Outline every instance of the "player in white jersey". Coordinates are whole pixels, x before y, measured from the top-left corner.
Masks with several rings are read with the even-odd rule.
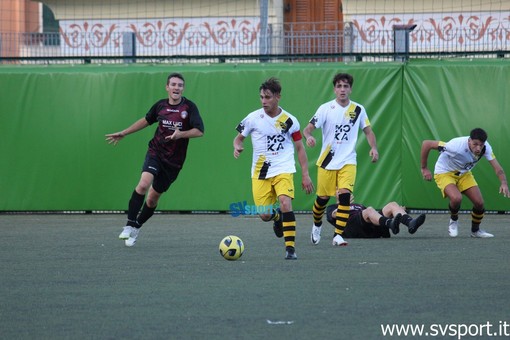
[[[300,136],[300,125],[296,118],[281,108],[279,113],[276,117],[271,117],[266,114],[263,107],[251,113],[239,123],[237,131],[245,137],[251,136],[253,151],[251,174],[252,178],[263,179],[270,178],[283,173],[295,173],[296,171],[294,156],[293,137]]]
[[[450,220],[449,225],[449,235],[455,238],[458,234],[458,215],[461,205],[463,194],[468,197],[473,204],[471,215],[472,224],[471,229],[471,236],[479,238],[493,237],[493,235],[481,229],[480,224],[484,216],[485,209],[483,197],[476,181],[471,171],[482,157],[486,158],[493,168],[501,183],[499,191],[505,197],[510,197],[506,176],[504,170],[496,159],[491,146],[487,141],[487,134],[482,128],[476,128],[471,131],[469,136],[454,138],[448,142],[428,140],[423,141],[421,151],[421,170],[423,177],[426,181],[431,181],[432,175],[427,166],[428,155],[432,149],[438,150],[440,154],[435,166],[434,179],[443,196],[449,199]]]
[[[243,143],[245,138],[251,135],[253,151],[253,158],[251,172],[254,203],[258,207],[264,207],[273,206],[278,200],[280,207],[269,212],[265,212],[258,214],[263,221],[273,221],[273,228],[277,237],[284,237],[286,249],[285,259],[297,259],[295,251],[296,220],[292,208],[292,200],[294,196],[294,190],[293,175],[296,171],[294,156],[294,146],[297,153],[302,172],[302,187],[307,194],[312,192],[314,188],[308,173],[308,161],[301,135],[299,122],[296,118],[279,106],[281,86],[277,78],[270,78],[259,87],[262,108],[251,113],[243,119],[236,129],[238,133],[234,140],[234,157],[237,158],[244,149]]]
[[[313,244],[318,244],[320,240],[323,215],[330,197],[336,197],[338,192],[338,201],[337,216],[333,242],[334,246],[344,246],[348,243],[341,237],[346,226],[349,215],[349,208],[350,196],[353,191],[356,177],[356,146],[359,130],[363,131],[371,148],[369,153],[373,163],[379,159],[375,135],[371,128],[370,122],[364,107],[360,104],[350,100],[349,96],[352,92],[353,78],[350,74],[338,73],[333,77],[333,85],[336,98],[320,106],[306,127],[303,132],[308,146],[313,148],[316,144],[316,139],[311,135],[316,128],[322,128],[322,145],[320,157],[317,162],[318,170],[317,197],[314,203],[313,210],[314,223],[312,227],[311,240]]]

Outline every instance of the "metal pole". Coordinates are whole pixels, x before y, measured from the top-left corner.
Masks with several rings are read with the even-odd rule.
[[[260,27],[259,48],[259,52],[260,56],[266,55],[269,53],[268,48],[268,5],[269,0],[260,0]],[[268,61],[264,58],[261,58],[261,61]]]

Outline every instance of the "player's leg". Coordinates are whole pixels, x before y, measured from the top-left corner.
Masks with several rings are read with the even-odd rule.
[[[137,218],[137,222],[140,227],[152,217],[157,206],[160,198],[162,194],[166,192],[170,187],[172,183],[176,180],[180,172],[180,169],[169,167],[163,167],[161,171],[155,176],[151,187],[149,189],[145,203],[143,206],[141,211]]]
[[[143,171],[140,180],[134,191],[129,204],[128,217],[128,221],[136,222],[137,217],[143,204],[145,196],[149,189],[150,189],[155,176],[155,175],[149,172]]]
[[[280,176],[276,176],[271,182],[271,195],[270,202],[272,202],[270,205],[266,206],[266,210],[269,214],[269,221],[273,221],[273,232],[278,238],[282,238],[284,236],[283,229],[283,217],[281,207],[276,208],[274,203],[276,202],[277,193],[274,186],[275,185],[274,181],[278,181]]]
[[[277,176],[273,182],[273,186],[279,201],[281,212],[282,228],[286,251],[285,259],[293,260],[298,258],[295,251],[296,225],[296,219],[292,207],[292,200],[294,197],[294,189],[293,174],[282,174]]]
[[[268,179],[252,179],[252,191],[254,203],[257,208],[262,207],[266,207],[272,205],[276,202],[276,195],[272,186],[272,178]],[[275,218],[276,214],[272,211],[267,211],[264,208],[262,212],[258,212],[258,216],[265,222],[271,221]]]
[[[336,184],[339,193],[338,198],[338,203],[334,236],[333,241],[333,246],[344,246],[348,243],[343,239],[342,235],[346,227],[349,216],[351,193],[353,191],[356,178],[356,165],[348,164],[338,171],[337,175]]]
[[[461,205],[462,199],[462,195],[455,184],[448,184],[444,190],[444,194],[449,200],[450,221],[449,224],[449,235],[452,237],[456,237],[458,234],[458,215]]]
[[[145,202],[142,207],[140,212],[136,219],[136,223],[132,230],[130,237],[125,241],[125,245],[130,247],[135,245],[139,235],[140,229],[153,215],[155,211],[160,198],[163,193],[167,191],[170,186],[176,179],[181,169],[162,167],[158,173],[153,178],[152,184],[149,189]]]
[[[312,244],[319,244],[321,236],[322,219],[330,197],[336,195],[336,171],[326,170],[318,166],[317,181],[317,190],[316,192],[317,196],[315,200],[312,208],[313,216],[313,222],[311,236],[311,240]]]
[[[473,186],[463,192],[470,200],[473,204],[471,215],[472,224],[471,229],[471,236],[477,238],[489,238],[494,236],[493,234],[489,233],[484,230],[480,229],[480,225],[484,216],[485,209],[484,208],[484,201],[480,190],[478,186]]]
[[[279,197],[280,205],[282,213],[282,227],[284,240],[285,244],[286,254],[285,259],[297,259],[295,249],[296,227],[296,220],[295,215],[292,209],[291,198],[285,195],[280,195]]]
[[[395,211],[394,214],[392,212],[391,214],[386,211],[390,217],[386,217],[386,214],[384,214],[384,208],[383,210],[383,214],[381,214],[372,207],[368,207],[362,211],[362,215],[364,220],[377,226],[387,227],[391,230],[393,234],[399,234],[399,225],[401,220],[402,214],[399,212]],[[390,207],[384,206],[386,208],[390,209]]]
[[[257,207],[264,207],[263,212],[258,214],[261,219],[265,222],[273,221],[273,230],[276,236],[279,238],[283,237],[282,223],[280,210],[275,208],[276,199],[277,199],[276,193],[273,187],[273,183],[274,177],[269,179],[252,179],[252,191],[254,203]],[[271,209],[266,209],[267,207],[271,207]]]
[[[387,217],[393,217],[397,215],[397,214],[401,214],[401,223],[407,226],[409,233],[414,234],[420,226],[424,223],[426,215],[425,214],[421,214],[415,218],[413,218],[406,212],[405,208],[396,202],[393,201],[384,206],[382,210],[382,214]]]
[[[153,186],[151,186],[148,193],[147,198],[137,218],[138,225],[141,227],[153,215],[158,203],[160,197],[163,194],[155,190]]]
[[[154,174],[144,171],[143,170],[140,180],[132,194],[128,204],[127,219],[126,225],[123,230],[119,236],[120,239],[124,240],[128,240],[134,228],[139,227],[136,221],[138,215],[144,203],[145,195],[150,187],[152,182],[154,178]]]
[[[339,190],[337,210],[336,211],[335,227],[334,231],[333,244],[335,246],[345,246],[349,244],[343,239],[342,235],[346,227],[348,221],[350,208],[350,191],[343,188]]]
[[[434,176],[434,178],[438,187],[441,191],[444,198],[448,198],[449,202],[449,206],[450,218],[448,230],[450,236],[455,238],[458,234],[458,213],[460,209],[462,200],[462,194],[458,188],[457,183],[460,177],[453,173],[446,173],[444,174],[438,174]]]

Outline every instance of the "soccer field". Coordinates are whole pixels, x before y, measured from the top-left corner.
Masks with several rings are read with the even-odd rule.
[[[401,233],[389,239],[351,239],[348,247],[332,247],[331,242],[333,228],[325,224],[321,243],[315,246],[309,242],[311,215],[297,214],[297,261],[286,261],[283,240],[275,237],[270,223],[263,223],[257,218],[199,214],[157,214],[145,225],[135,246],[128,249],[118,237],[126,216],[117,214],[60,215],[5,215],[0,215],[0,260],[0,338],[5,339],[372,339],[384,338],[382,327],[394,325],[423,326],[423,336],[442,338],[489,338],[487,331],[501,339],[500,329],[510,335],[510,293],[510,263],[509,259],[510,215],[486,214],[481,227],[496,235],[491,239],[474,239],[470,237],[470,215],[460,214],[459,236],[453,240],[447,233],[448,214],[429,214],[425,223],[415,235],[408,234],[405,226],[401,226]],[[245,243],[245,252],[239,261],[226,261],[219,255],[218,244],[228,234],[238,235]]]

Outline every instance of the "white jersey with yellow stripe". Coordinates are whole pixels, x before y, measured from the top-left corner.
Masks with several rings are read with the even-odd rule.
[[[482,154],[478,156],[474,155],[470,150],[468,145],[469,135],[452,139],[446,143],[440,140],[438,150],[440,154],[435,166],[434,174],[440,174],[453,172],[459,175],[470,171],[483,156],[489,161],[496,158],[490,145],[486,140],[484,149]]]
[[[300,127],[299,122],[293,115],[282,109],[280,114],[275,117],[269,117],[262,108],[251,113],[243,119],[236,129],[240,133],[245,137],[251,136],[253,151],[253,155],[251,172],[252,178],[264,179],[273,177],[283,173],[295,173],[296,171],[294,156],[294,149],[293,140],[301,140]]]
[[[342,107],[336,100],[322,104],[317,110],[310,122],[316,128],[322,128],[322,142],[321,153],[316,164],[321,167],[327,170],[336,170],[340,169],[347,164],[356,164],[356,145],[359,131],[370,125],[370,123],[365,108],[358,103],[351,101],[346,107]]]

